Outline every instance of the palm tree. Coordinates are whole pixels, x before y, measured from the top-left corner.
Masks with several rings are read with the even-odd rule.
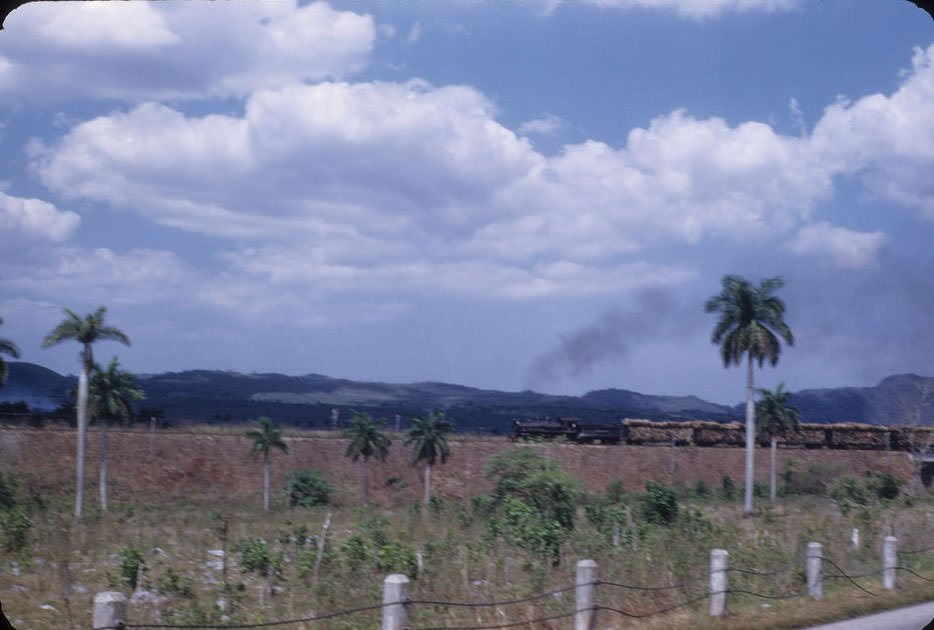
[[[364,499],[364,504],[368,506],[370,467],[368,462],[372,456],[380,460],[385,460],[392,440],[380,430],[386,424],[386,420],[382,418],[374,421],[367,413],[357,413],[350,420],[349,428],[344,431],[344,437],[350,440],[345,455],[355,462],[362,456],[364,460],[364,477],[363,481]]]
[[[445,420],[443,410],[438,410],[429,414],[427,419],[416,417],[411,418],[411,426],[406,435],[403,445],[414,443],[413,450],[412,464],[414,465],[423,460],[425,461],[424,498],[424,505],[428,504],[430,497],[430,480],[431,468],[436,462],[440,453],[441,463],[445,463],[450,453],[450,449],[445,434],[456,431],[455,425],[449,421]]]
[[[273,424],[272,420],[268,417],[263,416],[254,421],[256,428],[246,431],[243,436],[254,440],[248,455],[254,456],[262,453],[264,460],[264,510],[269,511],[270,477],[270,451],[275,447],[288,454],[287,444],[283,441],[281,428]]]
[[[764,278],[756,288],[746,280],[736,276],[728,275],[723,277],[721,293],[709,299],[705,304],[705,312],[719,312],[720,316],[712,335],[712,342],[720,345],[720,351],[725,367],[741,364],[744,354],[747,359],[746,414],[745,424],[746,456],[744,511],[747,515],[752,513],[755,435],[754,384],[753,362],[758,361],[760,369],[767,358],[773,367],[777,362],[781,349],[779,336],[790,346],[794,343],[793,334],[783,318],[785,306],[781,299],[772,294],[785,284],[780,277]]]
[[[14,358],[19,358],[19,351],[16,345],[11,341],[0,338],[0,354],[6,354],[11,356]],[[8,368],[6,363],[0,355],[0,387],[6,382],[8,372]],[[0,325],[4,322],[0,317]]]
[[[75,517],[80,519],[83,505],[84,469],[86,431],[87,429],[89,376],[94,364],[92,346],[94,342],[102,340],[114,340],[129,345],[129,339],[121,330],[104,324],[105,307],[100,307],[97,311],[83,318],[67,308],[63,309],[67,317],[46,336],[42,344],[43,348],[47,348],[66,340],[73,339],[81,343],[83,347],[80,355],[81,369],[79,376],[77,408],[76,407],[77,423],[76,492]]]
[[[794,407],[786,405],[792,393],[783,390],[784,384],[779,383],[774,392],[767,389],[759,388],[760,400],[756,402],[755,412],[758,431],[760,435],[768,436],[770,440],[770,501],[774,503],[776,496],[776,463],[777,437],[785,435],[789,431],[801,432],[800,412]]]
[[[135,382],[136,378],[134,374],[120,369],[118,360],[115,356],[110,362],[106,370],[102,370],[98,365],[94,366],[89,386],[89,405],[91,416],[101,420],[100,498],[102,511],[108,511],[107,489],[108,437],[107,429],[110,422],[115,420],[127,423],[132,419],[132,400],[141,400],[145,398],[144,392]]]

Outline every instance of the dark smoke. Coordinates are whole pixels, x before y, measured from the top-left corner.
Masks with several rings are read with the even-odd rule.
[[[592,324],[562,336],[561,341],[555,349],[535,359],[529,367],[527,379],[532,384],[555,381],[563,376],[578,377],[587,373],[596,365],[605,361],[625,356],[633,342],[659,337],[669,332],[678,310],[670,297],[662,291],[645,291],[638,296],[635,310],[627,311],[614,307],[604,313]]]

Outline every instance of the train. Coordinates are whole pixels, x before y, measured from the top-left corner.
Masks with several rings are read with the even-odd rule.
[[[622,425],[585,422],[578,418],[541,418],[537,419],[513,419],[513,432],[511,436],[513,440],[530,439],[535,438],[539,439],[552,440],[556,438],[564,438],[571,442],[584,443],[618,444],[622,437]]]
[[[718,422],[697,420],[675,421],[659,421],[625,418],[618,424],[592,423],[578,418],[565,417],[561,418],[535,418],[513,419],[512,440],[563,438],[570,442],[607,444],[701,446],[742,447],[745,443],[745,428],[742,422]],[[816,449],[891,450],[918,453],[934,453],[934,426],[882,426],[853,423],[802,423],[800,432],[791,431],[777,438],[779,445],[784,447]],[[759,443],[764,446],[768,441],[759,435]]]

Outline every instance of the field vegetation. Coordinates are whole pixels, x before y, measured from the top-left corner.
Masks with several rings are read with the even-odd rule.
[[[919,551],[934,547],[930,498],[904,495],[901,481],[885,473],[837,475],[819,465],[788,461],[779,475],[779,498],[770,505],[767,484],[756,483],[760,511],[752,518],[743,518],[743,486],[726,475],[719,484],[647,482],[643,487],[629,487],[618,479],[596,493],[549,457],[549,447],[508,448],[490,458],[485,468],[491,490],[457,502],[432,496],[426,505],[413,487],[408,506],[333,504],[336,485],[325,470],[297,470],[271,498],[270,509],[222,497],[199,503],[167,498],[112,502],[107,513],[88,505],[81,521],[73,519],[72,487],[64,470],[59,484],[20,478],[9,470],[0,475],[0,597],[17,630],[89,627],[94,593],[117,588],[131,595],[130,624],[244,624],[307,618],[380,603],[383,577],[393,572],[409,575],[413,600],[489,603],[560,591],[531,601],[474,608],[412,605],[411,627],[492,626],[571,612],[574,593],[560,590],[573,584],[577,560],[596,559],[601,581],[654,587],[688,582],[676,589],[640,591],[601,584],[597,592],[600,605],[641,615],[705,595],[707,571],[711,548],[727,549],[730,566],[773,574],[730,573],[730,587],[775,597],[806,591],[804,554],[809,541],[822,542],[825,556],[847,574],[860,575],[880,569],[882,536],[897,534],[902,551]],[[825,601],[813,602],[805,596],[786,600],[731,594],[728,618],[709,619],[706,599],[640,621],[600,610],[598,628],[789,628],[929,598],[932,586],[911,572],[899,572],[899,590],[885,593],[877,575],[855,580],[865,591],[844,579],[825,580]],[[378,628],[379,610],[284,627]],[[934,552],[899,554],[899,564],[922,576],[934,577]],[[567,618],[534,627],[571,628]],[[853,528],[860,529],[860,544],[850,542]]]

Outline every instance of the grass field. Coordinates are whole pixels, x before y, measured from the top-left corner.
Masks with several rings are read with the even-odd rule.
[[[420,506],[413,491],[410,501],[380,499],[376,505],[362,509],[344,498],[339,505],[285,508],[280,493],[270,513],[236,494],[200,493],[191,498],[147,492],[134,499],[124,478],[117,502],[106,515],[92,506],[80,521],[73,520],[68,468],[47,476],[20,476],[15,484],[0,464],[13,507],[3,511],[3,554],[0,563],[0,598],[17,630],[90,627],[93,594],[114,589],[136,595],[129,612],[129,624],[247,624],[303,618],[380,603],[382,578],[397,571],[411,575],[411,599],[486,604],[559,591],[574,584],[576,561],[590,557],[598,563],[600,580],[627,585],[666,586],[689,581],[680,588],[645,591],[600,584],[597,598],[599,605],[640,615],[706,595],[710,549],[727,549],[731,567],[771,574],[729,573],[730,588],[768,595],[730,594],[727,618],[709,619],[707,600],[637,621],[606,609],[598,612],[597,628],[720,629],[793,628],[932,598],[933,585],[906,571],[898,572],[899,589],[884,592],[879,574],[855,580],[864,591],[845,579],[827,579],[821,603],[806,598],[772,599],[805,591],[805,550],[809,541],[822,542],[824,555],[851,576],[872,573],[881,567],[881,538],[894,533],[903,551],[934,549],[934,505],[928,496],[881,499],[872,495],[861,470],[851,470],[858,487],[843,494],[820,467],[786,475],[787,493],[773,506],[760,497],[758,515],[743,519],[737,488],[734,495],[722,485],[684,480],[653,489],[613,482],[598,492],[579,482],[571,499],[572,529],[557,533],[528,505],[548,506],[516,490],[523,502],[492,503],[496,480],[480,498],[457,500],[434,499],[428,507]],[[562,591],[526,602],[472,608],[417,605],[410,607],[411,627],[496,626],[573,611],[574,593]],[[378,628],[379,610],[315,622],[303,622],[284,628]],[[900,554],[898,563],[922,576],[934,578],[934,553]],[[570,628],[573,620],[564,618],[521,627]],[[15,512],[25,515],[31,524],[16,538]],[[860,543],[855,549],[849,540],[854,527],[860,530]],[[550,462],[548,483],[563,479]]]

